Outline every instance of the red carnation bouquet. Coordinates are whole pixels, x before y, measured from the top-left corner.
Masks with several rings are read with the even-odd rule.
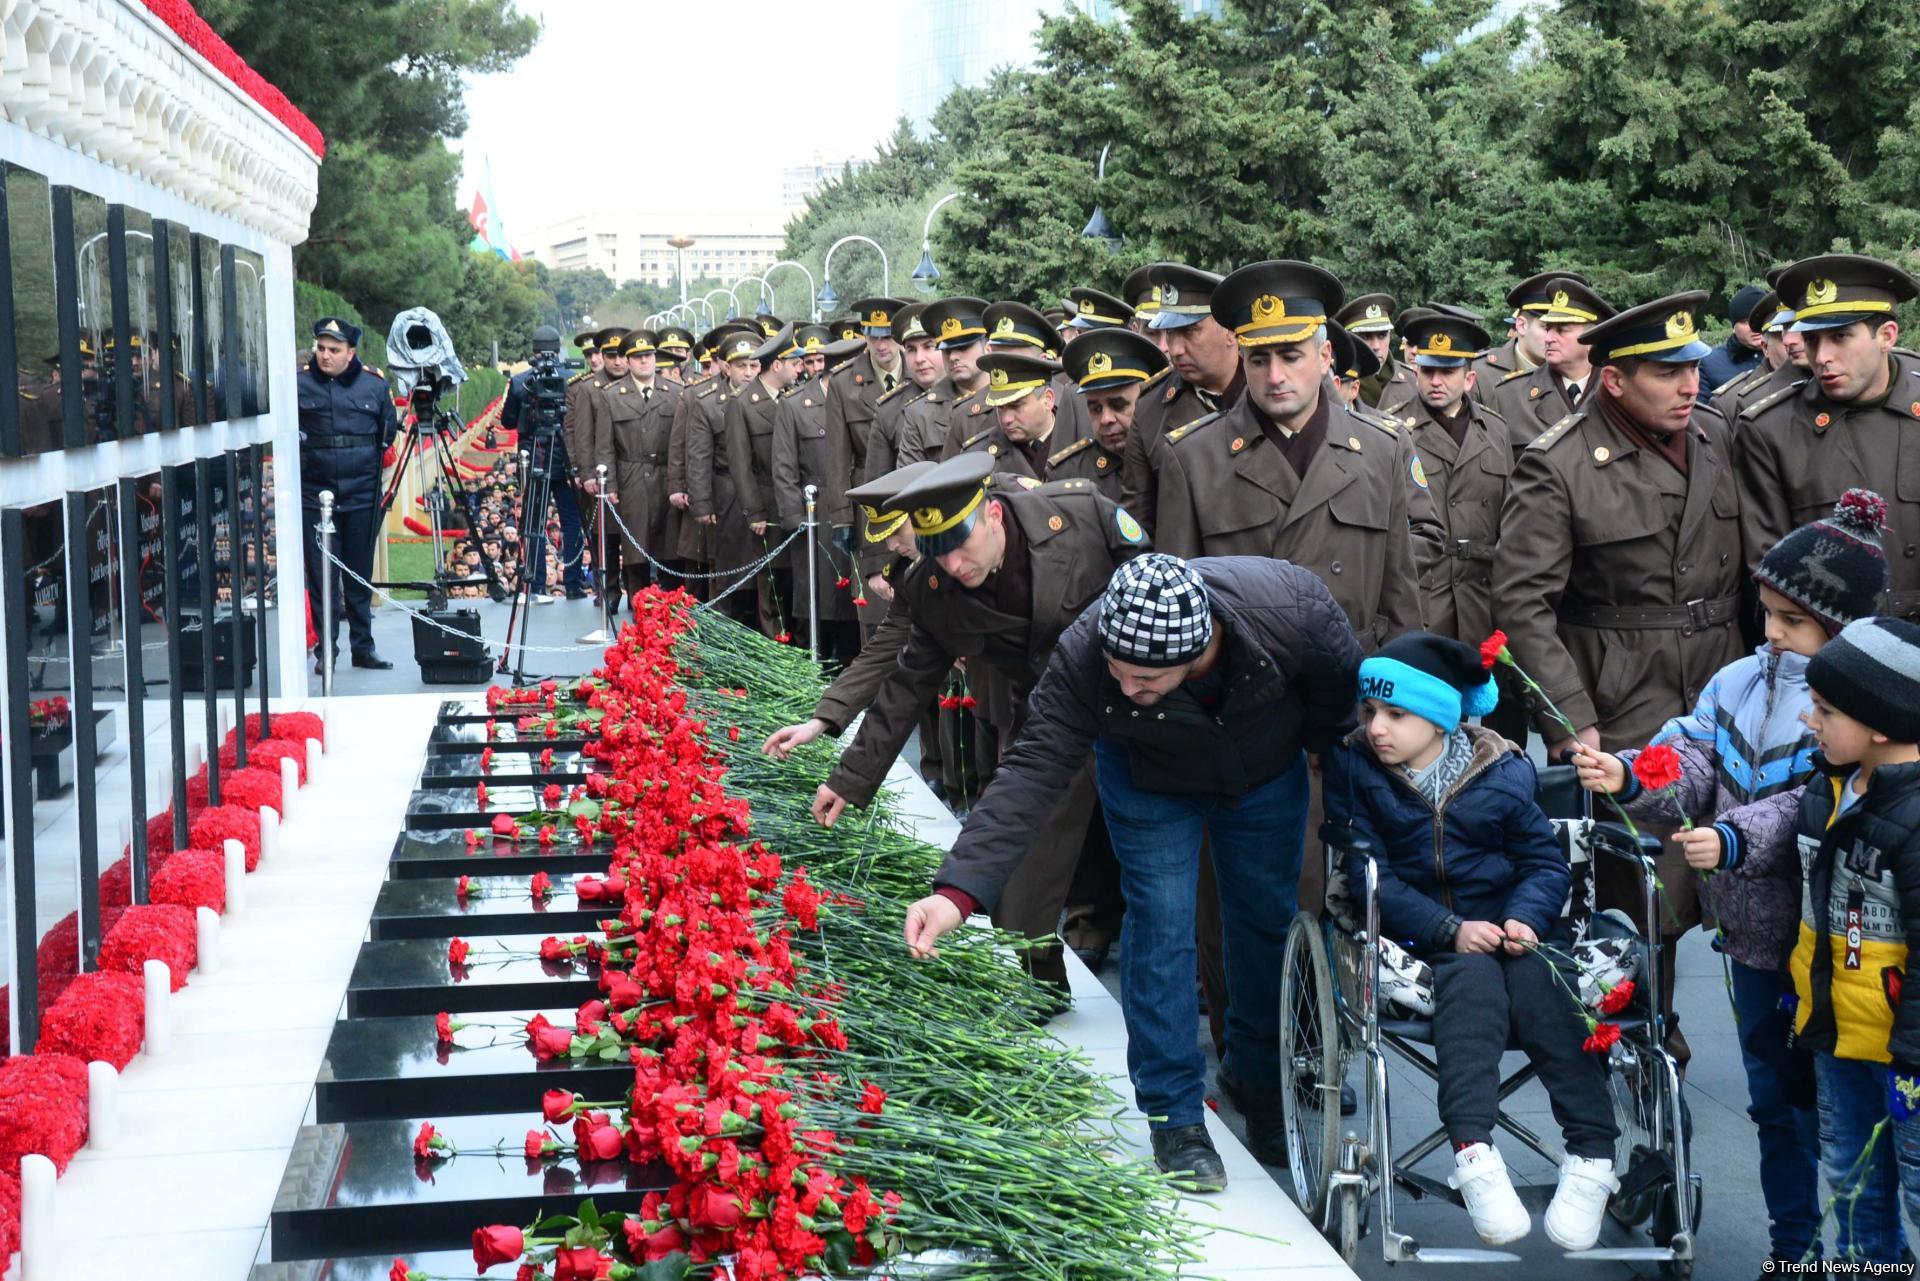
[[[202,810],[194,816],[190,825],[190,838],[194,848],[225,850],[224,842],[229,839],[239,840],[245,851],[247,872],[252,873],[257,867],[260,856],[260,820],[257,812],[234,806],[223,805]]]
[[[149,888],[150,903],[174,905],[191,910],[203,905],[223,914],[226,906],[225,859],[223,849],[213,850],[196,849],[176,852],[152,879]]]
[[[282,782],[277,765],[270,769],[250,763],[247,767],[221,773],[220,782],[222,804],[258,812],[263,806],[271,806],[278,811],[283,810]],[[198,774],[188,780],[187,789],[190,805],[195,807],[207,806],[209,791],[208,772],[204,766]]]
[[[144,1039],[144,980],[129,974],[101,971],[78,976],[42,1014],[38,1052],[71,1055],[84,1063],[99,1060],[111,1063],[122,1071],[138,1051]]]
[[[179,905],[152,904],[129,907],[102,940],[97,960],[101,970],[142,974],[147,960],[161,960],[169,966],[171,989],[177,991],[186,985],[188,973],[197,962],[197,924],[192,909]]]
[[[21,1156],[34,1153],[47,1156],[62,1173],[88,1136],[88,1082],[86,1061],[42,1047],[35,1055],[9,1058],[0,1063],[0,1175],[16,1178]],[[17,1182],[12,1190],[17,1202]]]

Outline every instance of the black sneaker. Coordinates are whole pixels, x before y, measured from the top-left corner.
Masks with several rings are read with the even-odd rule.
[[[1278,1092],[1256,1091],[1241,1085],[1223,1072],[1219,1077],[1220,1087],[1231,1103],[1243,1116],[1245,1123],[1245,1143],[1250,1152],[1264,1165],[1286,1168],[1289,1164],[1289,1158],[1283,1107]]]
[[[1177,1177],[1196,1191],[1209,1192],[1225,1190],[1227,1178],[1223,1163],[1202,1124],[1151,1130],[1151,1141],[1156,1166],[1161,1171]]]

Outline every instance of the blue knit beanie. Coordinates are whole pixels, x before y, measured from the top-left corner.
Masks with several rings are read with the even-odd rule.
[[[1410,632],[1393,639],[1361,664],[1359,675],[1360,696],[1410,711],[1450,733],[1459,727],[1464,716],[1484,716],[1498,704],[1498,690],[1491,673],[1483,668],[1477,648],[1456,640],[1426,632]]]

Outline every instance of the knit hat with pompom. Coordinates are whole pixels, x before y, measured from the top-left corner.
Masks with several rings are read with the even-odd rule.
[[[1831,637],[1853,620],[1874,614],[1888,585],[1888,570],[1880,539],[1889,513],[1885,499],[1869,489],[1850,489],[1841,496],[1831,515],[1795,529],[1780,540],[1765,554],[1754,573],[1755,581],[1780,593],[1812,613]]]

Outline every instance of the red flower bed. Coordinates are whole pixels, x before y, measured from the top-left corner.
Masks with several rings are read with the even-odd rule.
[[[109,907],[128,907],[132,902],[131,874],[132,864],[131,854],[129,850],[124,856],[102,873],[98,880],[99,898],[104,910]],[[147,857],[149,886],[153,877],[171,856],[170,853],[150,850]]]
[[[185,986],[188,973],[197,961],[197,929],[193,910],[184,906],[163,904],[129,907],[103,939],[98,955],[100,970],[142,974],[146,960],[160,960],[169,965],[171,988],[176,991]]]
[[[266,769],[278,776],[282,759],[293,759],[298,766],[300,783],[304,784],[306,777],[306,750],[304,742],[295,742],[277,737],[259,740],[250,737],[248,744],[248,767]],[[237,765],[237,751],[231,730],[219,753],[219,760],[223,770],[234,769]],[[277,733],[279,725],[276,717],[275,728]]]
[[[171,808],[149,818],[147,826],[147,843],[149,851],[169,852],[173,851],[173,818]]]
[[[272,712],[271,721],[271,734],[273,738],[302,745],[309,737],[325,744],[324,722],[316,712]],[[250,743],[260,737],[260,718],[258,713],[249,713],[245,720]]]
[[[271,770],[254,765],[251,761],[247,767],[223,773],[220,780],[222,805],[256,811],[265,806],[271,806],[278,811],[283,809],[282,786],[277,764]],[[187,791],[190,805],[196,808],[205,807],[208,801],[209,779],[204,765],[200,773],[188,780]]]
[[[61,1173],[86,1139],[88,1085],[85,1061],[44,1047],[35,1055],[10,1058],[0,1062],[0,1174],[17,1179],[20,1157],[31,1153],[46,1156]],[[18,1182],[9,1189],[0,1188],[0,1201],[11,1195],[13,1213],[18,1213]],[[4,1236],[4,1211],[0,1211],[0,1237]],[[0,1242],[0,1260],[8,1247]]]
[[[233,806],[224,805],[203,810],[195,815],[189,830],[193,848],[224,850],[224,840],[235,839],[241,842],[246,854],[246,872],[254,872],[260,857],[259,817],[256,812]]]
[[[287,99],[284,93],[269,82],[242,59],[185,0],[144,0],[145,5],[191,48],[288,128],[318,157],[326,155],[325,139],[316,125]]]
[[[20,1245],[20,1186],[17,1176],[6,1171],[0,1171],[0,1257],[5,1257],[18,1250]]]
[[[122,1071],[141,1047],[144,1034],[144,981],[129,974],[100,971],[79,976],[42,1014],[39,1047],[40,1054],[69,1054],[84,1063],[96,1060],[107,1061]]]
[[[150,901],[155,904],[174,905],[189,909],[207,906],[218,912],[225,911],[225,858],[222,850],[186,850],[174,854],[154,877],[150,885]]]

